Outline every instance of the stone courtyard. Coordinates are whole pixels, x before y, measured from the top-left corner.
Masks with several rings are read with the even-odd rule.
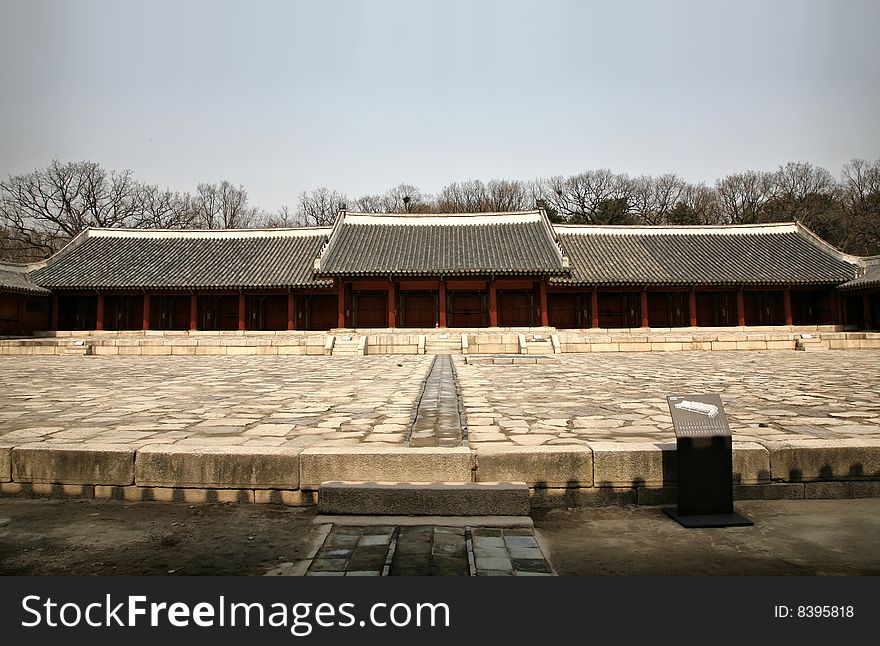
[[[137,448],[147,445],[322,447],[366,445],[404,445],[407,428],[434,358],[430,356],[383,356],[368,357],[266,356],[0,357],[0,442],[20,444],[33,442],[118,444]],[[699,352],[559,355],[559,362],[517,365],[465,364],[463,356],[453,358],[471,445],[573,445],[591,442],[669,442],[674,441],[665,394],[721,393],[736,441],[857,438],[880,439],[880,350],[816,352]]]

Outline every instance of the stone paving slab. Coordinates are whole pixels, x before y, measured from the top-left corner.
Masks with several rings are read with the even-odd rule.
[[[47,357],[0,357],[0,443],[109,443],[136,448],[150,444],[214,447],[240,446],[305,448],[309,446],[402,445],[407,422],[432,357],[214,357],[69,357],[61,361]]]
[[[455,525],[343,525],[333,524],[323,543],[315,553],[305,572],[306,576],[550,576],[555,573],[543,552],[531,527],[475,527]]]
[[[506,368],[467,363],[463,357],[454,357],[471,446],[522,446],[585,445],[591,442],[640,443],[675,442],[665,395],[680,393],[720,393],[735,440],[757,442],[794,440],[880,438],[880,352],[874,350],[840,351],[831,353],[773,352],[724,353],[702,352],[558,355],[558,365],[512,365]]]

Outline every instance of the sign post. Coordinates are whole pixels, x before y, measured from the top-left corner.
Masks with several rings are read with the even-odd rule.
[[[752,526],[753,522],[735,513],[733,509],[732,454],[732,437],[720,397],[716,395],[667,396],[676,437],[677,453],[677,508],[664,509],[665,513],[686,528],[696,528],[740,526]]]

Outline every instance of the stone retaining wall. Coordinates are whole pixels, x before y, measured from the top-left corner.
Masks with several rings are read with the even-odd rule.
[[[142,332],[58,332],[52,337],[0,339],[0,355],[61,355],[74,354],[113,355],[323,355],[328,335],[323,333],[285,332],[184,332],[166,333]],[[547,328],[530,329],[558,339],[560,351],[564,353],[615,352],[794,350],[803,334],[811,335],[812,349],[880,349],[880,332],[835,331],[834,326],[787,328],[701,328],[670,330],[591,330],[554,332]],[[451,336],[467,335],[466,354],[520,354],[523,331],[483,331],[448,331]],[[420,354],[420,339],[427,337],[432,341],[439,333],[435,329],[420,335],[417,331],[366,333],[366,354]],[[453,349],[446,344],[443,353],[461,354],[461,347]],[[430,341],[421,347],[433,347]],[[354,338],[358,332],[349,332]]]
[[[532,507],[628,504],[669,504],[676,499],[676,445],[593,442],[582,446],[440,448],[369,447],[299,448],[265,447],[189,447],[152,444],[139,449],[118,445],[0,444],[0,493],[7,495],[46,495],[103,498],[133,501],[232,502],[261,502],[299,506],[315,504],[317,487],[325,481],[418,482],[524,482],[530,487]],[[880,440],[831,440],[812,439],[781,442],[734,442],[734,478],[736,499],[776,499],[880,497]]]

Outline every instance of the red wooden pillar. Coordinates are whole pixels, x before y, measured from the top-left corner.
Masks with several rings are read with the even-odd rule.
[[[689,305],[690,327],[697,327],[698,325],[697,315],[696,294],[694,290],[689,291]]]
[[[244,294],[240,292],[238,302],[238,330],[243,332],[246,328],[246,298]]]
[[[745,318],[744,293],[742,289],[738,289],[737,292],[737,322],[738,326],[743,327],[746,325]]]
[[[792,314],[791,297],[791,293],[789,289],[785,289],[783,293],[783,299],[785,322],[785,326],[792,326],[793,324]]]
[[[831,323],[836,325],[840,323],[840,307],[839,302],[838,295],[835,289],[830,290],[830,297]]]
[[[288,294],[287,301],[287,330],[295,330],[295,298],[292,292]]]
[[[598,296],[598,292],[597,288],[594,288],[591,295],[591,328],[600,328],[599,311]]]
[[[396,319],[396,294],[395,283],[389,279],[388,284],[388,322],[389,328],[397,328]]]
[[[196,294],[192,292],[191,296],[190,311],[190,330],[196,330],[198,326],[198,298]]]
[[[540,323],[544,328],[549,326],[548,302],[546,281],[542,280],[539,284],[540,310]]]
[[[650,323],[648,313],[648,304],[647,291],[643,290],[641,293],[641,300],[640,304],[641,314],[641,327],[646,328],[650,327]]]
[[[869,297],[867,293],[863,293],[862,298],[863,299],[864,325],[865,329],[868,330],[873,329],[872,313],[871,309],[871,305]]]
[[[498,327],[497,300],[497,293],[494,279],[491,279],[489,285],[489,327]]]
[[[58,331],[59,321],[59,299],[57,295],[53,295],[52,300],[52,304],[50,326],[51,330]]]
[[[104,330],[104,293],[99,293],[97,297],[96,327],[95,330]]]
[[[143,304],[142,311],[143,309],[142,322],[142,329],[146,331],[150,329],[150,296],[147,292],[143,296]]]
[[[446,281],[441,279],[439,287],[439,327],[443,328],[447,327],[447,298]]]
[[[345,328],[345,294],[344,283],[340,280],[337,284],[338,306],[338,315],[337,328]]]

